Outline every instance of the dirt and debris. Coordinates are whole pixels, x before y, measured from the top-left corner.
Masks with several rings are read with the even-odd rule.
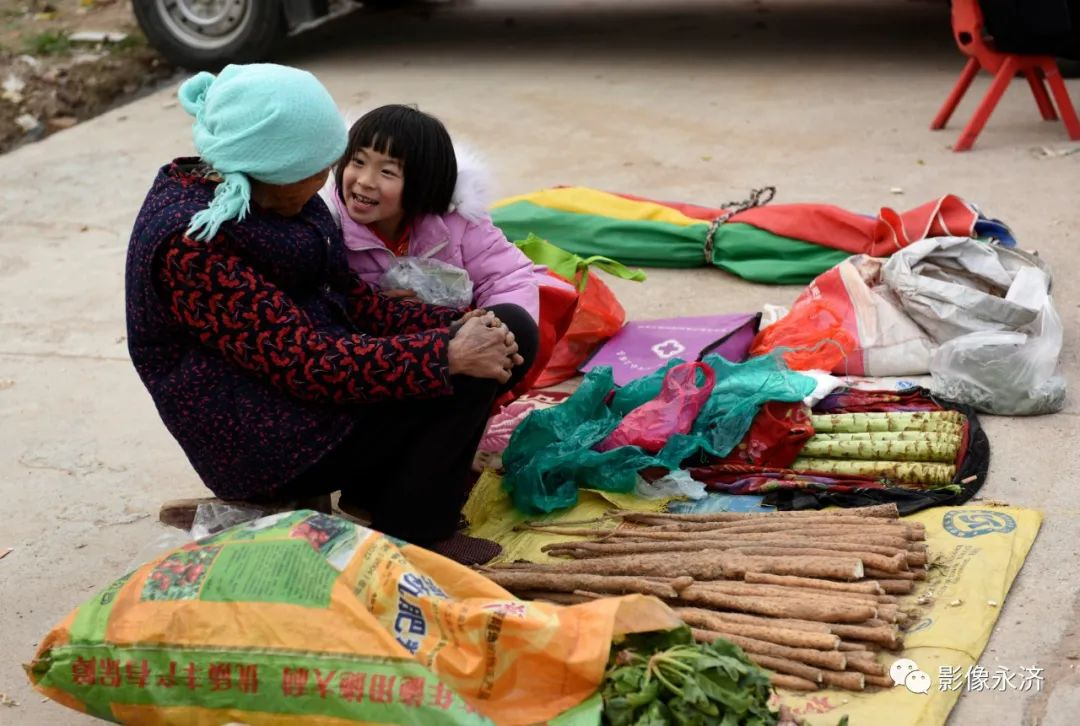
[[[136,23],[129,2],[122,0],[0,0],[0,153],[63,130],[100,113],[175,74],[176,70],[147,44]]]

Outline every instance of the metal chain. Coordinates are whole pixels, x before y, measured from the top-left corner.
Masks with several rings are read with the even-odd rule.
[[[714,245],[714,237],[717,230],[720,226],[728,221],[736,214],[749,209],[767,204],[774,198],[776,191],[775,186],[766,186],[752,190],[748,198],[741,201],[724,203],[720,208],[727,210],[711,222],[707,232],[704,247],[705,262],[711,264]]]

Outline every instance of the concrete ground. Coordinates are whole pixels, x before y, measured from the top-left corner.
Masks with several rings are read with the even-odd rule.
[[[502,196],[557,184],[577,184],[711,204],[742,198],[750,187],[777,184],[779,202],[822,201],[872,213],[885,204],[905,208],[952,191],[1010,223],[1024,246],[1039,249],[1057,273],[1056,302],[1067,330],[1061,368],[1075,382],[1079,366],[1075,332],[1080,316],[1080,230],[1076,201],[1080,155],[1046,157],[1040,149],[1072,149],[1061,125],[1041,122],[1025,85],[1014,83],[972,153],[954,155],[949,148],[959,129],[933,134],[927,126],[963,65],[948,33],[945,2],[776,0],[663,3],[598,1],[582,5],[498,1],[441,9],[430,16],[414,11],[352,17],[289,45],[282,59],[317,73],[344,107],[359,109],[386,102],[417,102],[487,154]],[[205,491],[164,429],[126,356],[123,293],[124,250],[132,221],[158,165],[190,150],[189,120],[173,100],[174,86],[0,159],[0,492],[4,508],[0,548],[15,548],[0,564],[0,690],[20,705],[0,708],[0,724],[78,724],[90,721],[33,694],[21,670],[41,637],[73,607],[169,541],[155,519],[161,501]],[[1074,502],[1078,400],[1074,395],[1063,414],[1026,420],[986,417],[995,452],[985,496],[1045,510],[1046,524],[1002,612],[982,664],[1045,668],[1045,687],[1039,693],[967,693],[953,713],[953,724],[1074,724],[1080,700],[1077,564],[1078,511]],[[656,271],[645,284],[613,283],[632,318],[754,309],[766,302],[789,303],[799,290],[752,285],[714,270]],[[983,77],[957,115],[963,122],[987,83]],[[1080,82],[1069,85],[1080,102]]]

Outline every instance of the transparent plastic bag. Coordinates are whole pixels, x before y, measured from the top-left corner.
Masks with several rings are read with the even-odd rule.
[[[414,291],[419,299],[425,303],[453,308],[465,308],[471,305],[473,300],[473,283],[464,269],[430,257],[441,249],[441,245],[422,257],[397,257],[378,282],[381,289],[409,289]]]
[[[263,517],[271,513],[268,509],[259,508],[254,506],[241,506],[224,502],[206,502],[198,505],[190,533],[191,539],[198,540],[218,533],[234,526]]]
[[[1057,412],[1064,406],[1066,387],[1065,379],[1055,372],[1062,331],[1060,320],[1053,308],[1045,310],[1042,335],[997,331],[973,333],[956,338],[942,345],[933,355],[931,364],[932,392],[945,398],[970,405],[980,411],[1002,415],[1035,415]]]
[[[699,500],[707,496],[706,488],[704,483],[693,479],[689,472],[682,470],[676,470],[651,483],[640,476],[635,491],[636,495],[646,499],[661,499],[675,497]]]
[[[1056,412],[1064,406],[1066,382],[1056,371],[1063,338],[1063,326],[1048,293],[1049,279],[1040,269],[1028,268],[1017,274],[1005,299],[1026,309],[1039,311],[1034,322],[1015,331],[986,330],[962,335],[946,342],[937,349],[931,359],[932,391],[946,398],[971,405],[979,411],[1002,415],[1036,415]]]

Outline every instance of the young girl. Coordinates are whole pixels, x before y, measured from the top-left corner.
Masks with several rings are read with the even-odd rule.
[[[473,170],[459,172],[457,154],[448,132],[439,120],[412,107],[388,104],[366,114],[350,129],[347,149],[323,195],[341,225],[351,269],[375,287],[397,256],[429,257],[465,270],[473,285],[473,308],[489,309],[496,305],[513,304],[523,309],[535,324],[539,319],[538,276],[531,261],[500,232],[487,213],[480,183]],[[387,289],[382,294],[392,297],[415,297],[413,290]],[[522,333],[511,327],[521,342]]]

